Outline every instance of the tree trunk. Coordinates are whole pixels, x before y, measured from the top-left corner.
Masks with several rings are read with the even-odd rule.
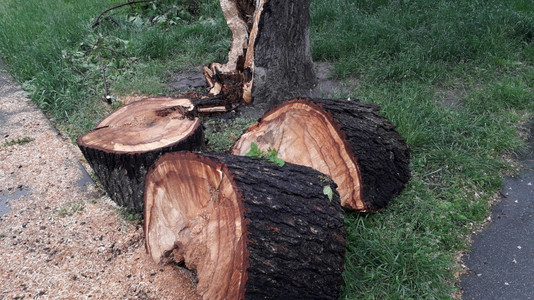
[[[220,0],[222,10],[232,33],[232,42],[228,57],[228,62],[224,64],[214,63],[203,70],[212,94],[226,94],[230,101],[243,102],[249,104],[253,102],[256,107],[263,110],[280,103],[280,99],[308,95],[317,82],[310,51],[309,30],[310,21],[309,4],[307,0]]]
[[[409,150],[402,137],[396,131],[394,126],[385,118],[378,114],[379,106],[354,100],[306,99],[293,99],[271,110],[257,123],[252,125],[233,146],[232,153],[238,155],[245,155],[250,149],[252,141],[265,151],[268,148],[277,149],[279,157],[288,162],[312,167],[330,176],[337,183],[343,207],[362,211],[376,211],[386,206],[394,196],[402,190],[410,177],[409,164]]]
[[[334,183],[326,176],[310,168],[289,164],[282,167],[262,159],[227,155],[202,155],[182,152],[163,155],[149,171],[146,178],[144,227],[147,251],[156,262],[184,263],[190,269],[196,270],[198,279],[197,292],[204,299],[338,299],[341,283],[345,249],[345,235],[342,210]],[[326,185],[333,189],[332,200],[322,192]]]
[[[204,148],[204,137],[203,130],[200,120],[192,116],[193,105],[189,99],[155,98],[150,98],[131,103],[117,110],[104,119],[90,132],[78,138],[77,142],[79,147],[112,200],[120,205],[139,212],[143,212],[143,197],[145,176],[148,169],[162,153],[181,150],[199,150]]]

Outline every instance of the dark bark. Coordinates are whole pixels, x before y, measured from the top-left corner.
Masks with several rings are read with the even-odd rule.
[[[209,67],[204,68],[204,72],[211,94],[225,94],[228,101],[236,103],[253,104],[256,109],[262,112],[286,99],[293,97],[310,95],[312,89],[317,83],[310,50],[309,32],[310,20],[309,5],[307,0],[220,0],[227,23],[232,32],[232,43],[228,56],[228,64],[211,63]]]
[[[147,152],[135,153],[119,153],[78,145],[86,159],[89,163],[111,199],[119,205],[140,213],[143,212],[143,203],[144,181],[148,169],[156,160],[160,156],[165,153],[186,150],[192,151],[200,149],[204,142],[204,136],[200,126],[197,131],[186,139],[168,147],[156,149]]]
[[[361,102],[357,100],[333,99],[312,99],[316,103],[322,105],[324,109],[332,114],[334,118],[340,125],[342,130],[346,135],[347,140],[352,147],[360,168],[363,185],[362,197],[369,210],[374,211],[385,207],[393,197],[401,192],[410,178],[409,162],[410,158],[409,149],[404,139],[396,130],[394,125],[379,113],[381,107],[375,104]]]
[[[311,90],[317,83],[310,50],[309,30],[310,18],[308,0],[271,0],[265,2],[258,27],[258,33],[254,46],[254,77],[252,94],[254,101],[254,105],[262,106],[268,108],[281,103],[285,99],[308,96]]]
[[[250,220],[247,225],[248,236],[249,262],[248,277],[245,295],[247,299],[338,299],[345,251],[343,216],[338,195],[330,202],[323,192],[326,176],[309,168],[290,164],[286,164],[282,167],[256,159],[250,159],[245,157],[225,156],[221,160],[228,167],[239,190],[242,194],[246,219]],[[328,184],[336,185],[328,179]]]
[[[246,270],[244,289],[237,298],[254,299],[339,299],[345,249],[345,235],[343,215],[335,185],[327,176],[310,168],[287,163],[282,167],[262,159],[227,155],[200,155],[189,153],[177,153],[164,155],[154,166],[147,177],[147,188],[153,186],[149,181],[155,182],[163,180],[165,174],[154,176],[154,170],[158,168],[161,161],[173,161],[196,160],[210,164],[230,178],[231,184],[236,189],[243,222],[246,248],[242,253]],[[159,234],[149,231],[151,217],[145,212],[145,233],[148,239]],[[327,185],[333,187],[333,199],[329,200],[322,190]],[[207,235],[207,243],[222,244]],[[157,210],[149,203],[152,219]],[[158,189],[146,190],[145,201],[151,192],[155,193]],[[211,278],[210,274],[198,274],[200,285],[202,275]],[[195,223],[190,220],[184,220],[179,223]],[[219,299],[225,299],[228,295],[221,294]],[[185,175],[180,180],[189,180]],[[170,187],[175,186],[171,183],[165,183]],[[213,285],[222,283],[212,281]],[[240,259],[240,255],[232,254]]]

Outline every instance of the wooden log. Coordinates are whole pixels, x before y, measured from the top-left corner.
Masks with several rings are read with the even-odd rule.
[[[181,152],[163,155],[149,171],[146,178],[144,231],[147,251],[154,261],[178,263],[196,271],[198,280],[197,292],[202,299],[338,299],[340,290],[345,250],[345,235],[342,210],[334,183],[326,176],[308,167],[286,164],[282,167],[258,158],[223,155],[198,154]],[[326,185],[333,190],[331,201],[323,192]]]
[[[309,4],[307,0],[219,0],[228,26],[232,32],[232,42],[226,64],[214,63],[203,69],[211,94],[223,93],[228,95],[229,100],[235,102],[253,103],[259,109],[263,110],[278,104],[284,99],[291,97],[308,95],[317,82],[310,51],[309,28],[310,23]]]
[[[252,142],[256,143],[261,150],[272,148],[278,150],[278,156],[288,162],[309,166],[330,176],[337,184],[343,206],[347,208],[362,211],[376,211],[386,206],[394,196],[402,190],[410,177],[409,164],[409,150],[403,138],[386,118],[378,114],[379,106],[354,100],[306,99],[293,99],[269,111],[257,123],[252,125],[232,147],[232,154],[244,155],[249,151]]]
[[[138,212],[143,212],[143,197],[145,176],[148,169],[160,155],[167,152],[183,150],[201,150],[204,146],[204,136],[203,129],[200,119],[192,116],[193,105],[189,99],[178,99],[159,97],[145,99],[131,103],[120,108],[105,118],[90,132],[78,138],[77,142],[79,147],[112,200],[118,204]]]

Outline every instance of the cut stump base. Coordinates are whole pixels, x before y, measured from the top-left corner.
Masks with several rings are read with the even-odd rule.
[[[105,118],[90,132],[77,139],[78,146],[112,200],[118,204],[138,212],[143,212],[143,197],[145,176],[148,169],[161,154],[168,152],[183,150],[201,150],[204,146],[204,135],[200,119],[193,117],[191,113],[194,108],[189,99],[181,99],[159,97],[145,99],[131,103],[120,108]]]

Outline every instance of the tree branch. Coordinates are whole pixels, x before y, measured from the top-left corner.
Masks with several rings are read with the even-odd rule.
[[[123,3],[107,9],[101,13],[99,15],[96,19],[92,26],[93,29],[99,25],[100,23],[100,18],[104,15],[112,10],[120,8],[126,6],[141,3],[153,2],[155,0],[137,0],[139,1],[134,1]]]
[[[110,104],[112,103],[110,95],[109,97],[109,92],[107,83],[106,78],[106,68],[103,63],[101,56],[101,37],[99,37],[97,43],[97,54],[99,61],[102,73],[102,76],[105,93],[105,99],[109,105]]]

